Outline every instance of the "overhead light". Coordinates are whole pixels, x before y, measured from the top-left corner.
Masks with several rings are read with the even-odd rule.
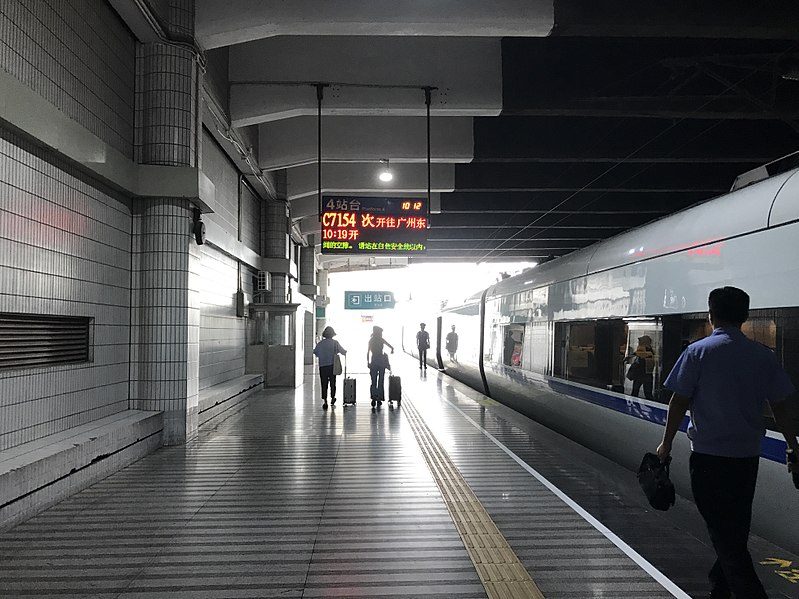
[[[393,180],[393,174],[389,167],[389,159],[381,159],[380,162],[382,166],[381,170],[378,177],[380,181],[385,182],[389,182]]]

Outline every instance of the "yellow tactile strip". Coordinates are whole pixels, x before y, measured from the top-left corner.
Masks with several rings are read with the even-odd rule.
[[[407,401],[402,404],[404,412],[418,442],[424,457],[471,559],[490,599],[545,599],[543,595],[489,515],[447,454],[438,442],[416,409]]]

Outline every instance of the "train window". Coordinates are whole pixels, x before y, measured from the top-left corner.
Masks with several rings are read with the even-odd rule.
[[[630,320],[615,319],[598,321],[563,323],[556,324],[555,339],[554,374],[559,377],[595,387],[652,399],[657,399],[661,376],[662,336],[662,326],[658,320]]]

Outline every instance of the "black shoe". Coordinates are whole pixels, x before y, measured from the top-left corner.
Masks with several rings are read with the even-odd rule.
[[[328,409],[328,405],[327,401],[324,401],[322,408],[323,410],[327,410]]]
[[[331,405],[334,405],[336,402],[336,398],[334,397],[332,398],[331,399]]]
[[[373,399],[371,401],[371,406],[374,407],[375,407],[376,403],[376,401],[377,400]]]

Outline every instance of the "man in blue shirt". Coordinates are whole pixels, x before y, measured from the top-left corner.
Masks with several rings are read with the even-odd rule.
[[[718,559],[710,571],[711,599],[748,599],[768,599],[755,571],[747,546],[762,438],[765,432],[763,413],[767,402],[770,406],[777,426],[786,438],[789,450],[799,450],[795,431],[784,400],[796,390],[769,348],[747,338],[740,327],[748,319],[749,297],[743,290],[732,287],[713,289],[708,298],[709,318],[714,330],[710,336],[687,346],[663,385],[672,392],[663,439],[657,450],[658,457],[664,461],[670,454],[673,440],[689,407],[691,412],[688,436],[691,442],[690,475],[695,502],[707,526]],[[789,471],[796,467],[789,463]]]

